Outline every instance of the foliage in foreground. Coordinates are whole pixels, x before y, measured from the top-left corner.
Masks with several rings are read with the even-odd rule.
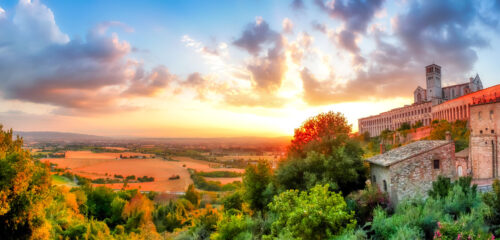
[[[317,185],[309,191],[290,190],[282,193],[275,197],[272,203],[269,204],[269,208],[277,217],[276,221],[272,223],[270,237],[286,236],[290,236],[296,239],[326,239],[340,234],[346,230],[352,230],[356,225],[354,218],[354,212],[349,212],[346,204],[341,194],[329,191],[329,185]]]
[[[451,184],[446,188],[442,188],[440,183],[434,184],[431,192],[438,193],[431,196],[426,199],[419,197],[407,200],[399,203],[393,215],[390,215],[385,211],[379,207],[374,212],[374,217],[372,225],[373,239],[422,239],[420,238],[430,239],[435,237],[441,239],[457,239],[458,235],[462,236],[465,240],[469,236],[473,239],[490,239],[492,235],[488,233],[488,228],[484,220],[488,209],[475,189],[475,186],[470,186],[470,178],[464,178]],[[447,182],[441,178],[440,182]],[[445,194],[443,189],[447,189]]]

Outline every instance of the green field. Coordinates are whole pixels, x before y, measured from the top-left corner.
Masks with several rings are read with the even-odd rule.
[[[74,181],[71,180],[63,176],[55,175],[51,175],[52,180],[52,184],[57,185],[64,185],[70,187],[75,187],[77,186]]]

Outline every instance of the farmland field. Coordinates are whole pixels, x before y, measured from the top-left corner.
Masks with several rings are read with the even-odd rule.
[[[157,158],[150,158],[152,155],[137,153],[95,153],[88,151],[67,151],[64,158],[43,159],[46,161],[57,164],[59,168],[67,168],[74,173],[91,179],[106,178],[113,178],[114,174],[125,176],[134,175],[137,177],[147,176],[155,178],[154,182],[133,183],[128,183],[128,188],[137,188],[143,191],[176,192],[182,192],[186,190],[188,185],[193,183],[187,170],[189,168],[204,172],[217,171],[228,171],[243,172],[243,169],[221,168],[216,164],[201,160],[197,160],[187,157],[173,157],[173,161],[168,161]],[[241,181],[241,178],[222,178],[212,179],[208,178],[207,180],[215,180],[225,184],[234,181]],[[116,189],[121,189],[124,183],[115,183],[113,184],[106,184],[106,186]],[[125,156],[140,156],[146,158],[120,158],[120,155]],[[181,179],[169,180],[168,178],[175,175],[179,175]],[[98,186],[103,184],[94,184]]]

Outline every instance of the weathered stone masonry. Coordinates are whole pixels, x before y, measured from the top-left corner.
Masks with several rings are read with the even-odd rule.
[[[418,141],[392,150],[367,160],[370,164],[371,178],[371,182],[377,186],[380,190],[387,192],[392,203],[396,204],[405,198],[416,196],[418,194],[425,196],[427,192],[432,186],[432,182],[436,180],[439,175],[451,178],[453,180],[457,178],[455,162],[455,146],[453,142],[449,140],[435,140],[431,141]]]

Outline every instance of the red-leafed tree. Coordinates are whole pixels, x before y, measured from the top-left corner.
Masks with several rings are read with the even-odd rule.
[[[333,140],[343,141],[347,139],[352,129],[345,118],[342,113],[328,111],[330,112],[322,113],[310,118],[303,123],[301,127],[295,129],[293,138],[288,150],[288,154],[291,155],[304,157],[308,150],[313,147],[315,151],[326,154],[330,152],[331,150],[328,143]],[[322,145],[321,147],[317,145]]]
[[[363,151],[358,141],[350,138],[351,127],[342,113],[329,112],[322,113],[305,121],[300,128],[297,128],[288,150],[287,159],[282,162],[276,173],[276,180],[281,190],[292,189],[306,190],[311,188],[318,184],[328,184],[331,190],[340,191],[344,194],[348,194],[353,191],[364,188],[364,183],[366,179],[366,171],[362,159]]]

